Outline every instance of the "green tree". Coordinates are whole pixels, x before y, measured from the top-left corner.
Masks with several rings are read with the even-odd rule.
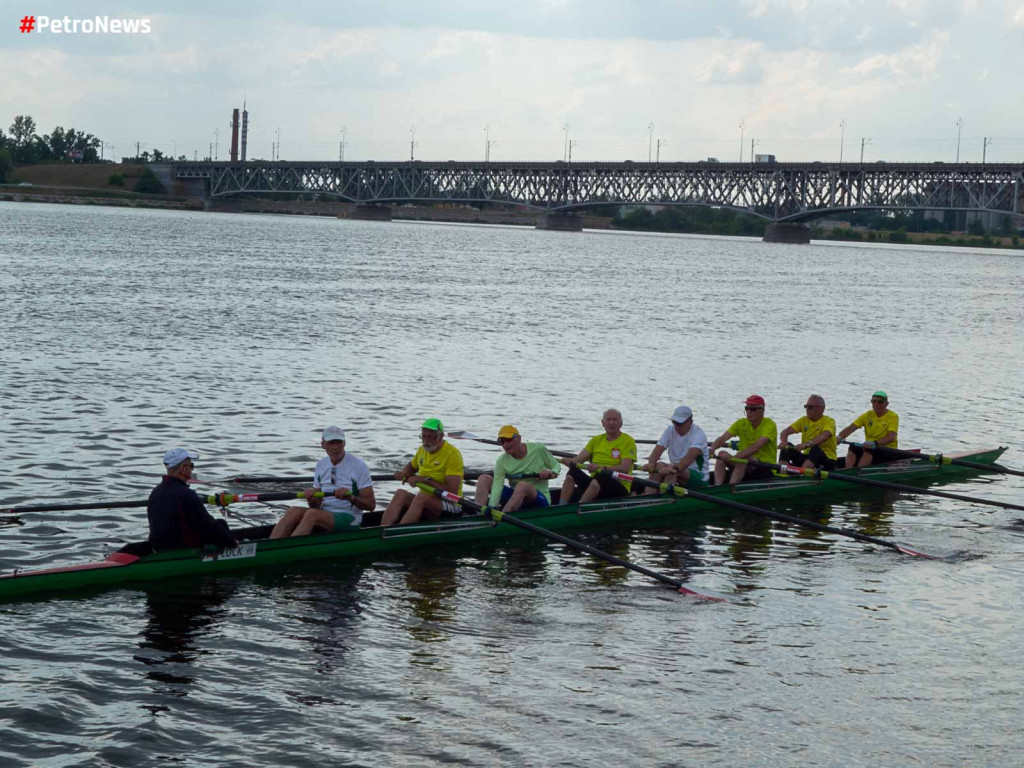
[[[6,183],[7,179],[7,175],[13,168],[10,152],[4,148],[0,148],[0,183]]]
[[[135,186],[135,191],[140,193],[161,194],[164,190],[162,186],[151,169],[144,168]]]

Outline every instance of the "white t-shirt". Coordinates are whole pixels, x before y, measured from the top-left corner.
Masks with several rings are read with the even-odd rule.
[[[313,485],[326,493],[322,503],[322,508],[331,513],[349,512],[361,523],[363,510],[353,505],[348,501],[335,498],[330,495],[339,488],[351,491],[353,482],[359,490],[373,485],[368,465],[361,459],[347,452],[341,462],[336,465],[332,464],[330,458],[324,455],[315,466]]]
[[[673,464],[678,463],[692,447],[698,447],[701,451],[687,469],[698,471],[706,482],[709,477],[709,462],[707,438],[705,433],[697,424],[692,424],[690,430],[684,435],[679,435],[676,431],[673,423],[665,430],[656,444],[667,449],[668,461]]]

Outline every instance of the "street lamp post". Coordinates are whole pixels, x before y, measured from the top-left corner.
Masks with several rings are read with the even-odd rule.
[[[340,131],[341,138],[339,145],[339,162],[344,162],[344,158],[346,141],[347,127],[343,126]]]
[[[414,124],[410,129],[411,136],[410,145],[410,162],[414,161],[414,150],[417,144],[415,140],[416,131],[416,127]]]
[[[860,157],[860,163],[863,164],[864,152],[865,144],[870,142],[870,138],[862,138],[861,144]]]
[[[658,139],[656,143],[656,162],[660,163],[660,148],[662,144],[667,144],[667,140],[662,139]]]
[[[987,148],[988,143],[992,142],[992,137],[983,137],[983,157],[982,162],[983,166],[986,162]]]
[[[962,117],[955,122],[958,130],[957,138],[956,163],[959,163],[960,149],[961,131],[963,122]]]
[[[845,128],[847,124],[845,118],[841,120],[840,126],[841,130],[841,134],[840,155],[839,161],[841,164],[843,160],[844,146],[844,142]]]

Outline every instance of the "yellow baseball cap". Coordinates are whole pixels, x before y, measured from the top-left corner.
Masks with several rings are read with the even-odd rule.
[[[499,430],[498,435],[498,439],[510,439],[520,434],[514,425],[504,425]]]

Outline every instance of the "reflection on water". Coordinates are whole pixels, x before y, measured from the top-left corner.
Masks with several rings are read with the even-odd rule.
[[[207,652],[203,650],[203,639],[224,615],[224,604],[235,592],[237,584],[231,579],[204,579],[196,583],[187,579],[171,586],[156,586],[146,589],[146,622],[138,647],[141,652],[132,657],[147,667],[146,678],[163,685],[159,692],[174,696],[187,696],[191,685],[195,682],[193,664]]]

